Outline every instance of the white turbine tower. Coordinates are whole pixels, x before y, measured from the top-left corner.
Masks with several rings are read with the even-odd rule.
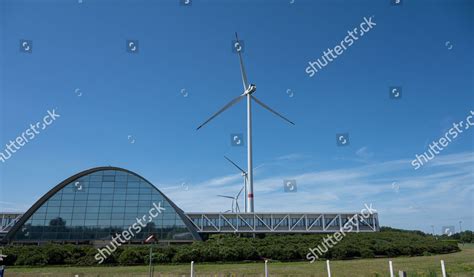
[[[243,85],[244,90],[242,94],[232,100],[203,123],[196,129],[198,130],[210,121],[226,110],[240,101],[244,98],[248,99],[247,100],[247,157],[248,165],[247,172],[248,176],[247,189],[248,193],[246,196],[246,212],[254,213],[253,179],[252,150],[252,119],[251,108],[252,100],[274,114],[278,116],[288,122],[294,125],[294,123],[288,119],[272,109],[252,95],[256,90],[256,85],[252,84],[249,85],[247,79],[240,48],[237,51],[239,58],[242,79]],[[236,32],[236,39],[237,45],[241,45]]]

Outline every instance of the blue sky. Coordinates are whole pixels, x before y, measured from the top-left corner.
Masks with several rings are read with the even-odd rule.
[[[77,172],[97,166],[110,165],[130,169],[147,178],[186,211],[225,211],[231,203],[215,194],[237,194],[242,182],[241,176],[222,157],[226,155],[245,167],[245,147],[230,146],[230,133],[245,133],[245,102],[239,103],[199,131],[195,128],[215,111],[242,92],[238,59],[230,47],[236,31],[245,44],[244,60],[250,82],[257,84],[255,96],[296,123],[293,127],[254,104],[254,147],[256,211],[359,211],[366,202],[378,208],[381,225],[431,232],[432,224],[438,233],[443,225],[453,225],[473,229],[474,175],[474,135],[472,129],[464,131],[428,164],[415,171],[410,164],[416,154],[424,153],[431,142],[440,138],[457,122],[464,120],[473,109],[473,21],[474,3],[470,1],[404,1],[401,6],[392,6],[389,1],[209,1],[193,0],[192,6],[180,6],[178,0],[107,1],[103,0],[37,1],[1,0],[0,5],[0,149],[53,109],[62,116],[0,166],[0,211],[25,210],[50,188]],[[359,26],[364,17],[372,17],[376,26],[310,79],[305,72],[308,62],[321,57],[322,52],[339,44],[351,29]],[[297,193],[284,193],[283,179],[296,179]],[[402,98],[394,101],[388,97],[390,86],[402,86]],[[337,133],[349,133],[350,146],[337,147]],[[132,55],[125,50],[128,39],[139,41],[139,52]],[[32,41],[32,53],[19,52],[21,39]]]

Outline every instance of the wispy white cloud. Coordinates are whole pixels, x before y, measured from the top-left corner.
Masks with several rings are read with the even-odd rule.
[[[308,212],[357,211],[365,203],[374,203],[380,212],[381,223],[398,227],[430,231],[430,225],[454,224],[447,218],[464,218],[464,226],[472,226],[472,202],[474,190],[474,152],[466,152],[439,156],[421,170],[415,171],[410,164],[411,159],[403,159],[365,164],[349,168],[303,172],[291,174],[272,171],[270,164],[255,177],[254,187],[256,211],[304,211]],[[239,174],[217,177],[197,184],[187,192],[178,190],[164,192],[181,207],[186,211],[225,211],[231,206],[229,201],[216,197],[217,194],[235,195],[243,185],[243,180]],[[284,193],[283,186],[283,179],[295,179],[297,183],[297,193]],[[362,149],[359,154],[368,151]],[[391,185],[395,182],[396,186]]]
[[[300,153],[293,153],[289,154],[280,156],[275,159],[277,161],[282,161],[297,160],[302,159],[308,156],[305,155]]]
[[[18,212],[22,213],[29,209],[30,205],[24,204],[15,203],[11,202],[4,201],[0,201],[0,211],[3,212]]]
[[[367,146],[365,146],[360,148],[355,153],[358,158],[362,161],[367,162],[371,159],[372,159],[374,155],[375,154],[369,151]]]

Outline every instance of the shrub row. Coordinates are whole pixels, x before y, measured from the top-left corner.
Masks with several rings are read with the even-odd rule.
[[[203,242],[196,242],[186,245],[155,248],[153,258],[155,263],[181,263],[193,261],[200,262],[231,262],[236,261],[269,259],[285,261],[305,260],[310,248],[314,248],[321,244],[325,235],[268,235],[263,238],[246,238],[229,235],[216,235]],[[392,229],[386,229],[376,233],[351,233],[330,249],[320,258],[337,259],[368,258],[383,256],[387,257],[429,255],[459,251],[456,240],[446,241],[418,232],[399,231]],[[98,250],[90,246],[47,244],[40,246],[9,246],[4,249],[3,253],[9,256],[3,262],[8,265],[93,265],[98,264],[94,257]],[[133,246],[120,246],[103,264],[135,265],[149,263],[149,246]]]

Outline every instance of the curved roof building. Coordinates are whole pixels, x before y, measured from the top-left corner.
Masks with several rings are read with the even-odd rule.
[[[110,240],[113,235],[127,230],[133,232],[130,242],[141,242],[150,234],[154,234],[159,241],[180,242],[202,240],[190,221],[178,207],[160,191],[144,178],[135,173],[124,169],[113,167],[100,167],[81,172],[63,181],[48,192],[30,208],[7,234],[3,241],[11,243],[37,243],[43,241],[58,241],[87,242],[105,240]]]

